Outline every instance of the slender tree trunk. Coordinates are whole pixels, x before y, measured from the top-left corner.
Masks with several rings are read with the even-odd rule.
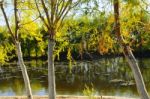
[[[128,63],[129,63],[129,67],[130,66],[133,73],[137,88],[139,94],[141,98],[142,99],[150,99],[149,97],[146,89],[145,86],[142,75],[137,62],[133,54],[129,45],[124,44],[123,39],[121,36],[120,29],[119,13],[119,0],[115,0],[113,1],[114,3],[114,9],[115,25],[115,30],[118,41],[120,45],[123,50],[123,52]]]
[[[18,61],[21,68],[24,81],[27,94],[28,99],[33,99],[31,88],[29,79],[26,67],[23,60],[21,48],[20,42],[16,42],[16,50],[18,57]]]
[[[140,93],[141,99],[150,99],[148,95],[148,93],[146,89],[142,75],[140,69],[136,60],[130,48],[128,46],[127,49],[124,49],[124,54],[130,66],[134,76],[137,88],[139,95]]]
[[[55,45],[55,41],[49,38],[48,41],[48,83],[49,97],[48,99],[56,99],[56,95],[55,84],[55,73],[54,64],[53,53]]]

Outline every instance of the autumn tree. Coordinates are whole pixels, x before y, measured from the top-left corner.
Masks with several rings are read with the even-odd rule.
[[[12,21],[10,24],[9,19],[5,11],[5,9],[4,5],[8,3],[7,2],[3,0],[1,0],[0,3],[0,7],[4,17],[6,23],[7,29],[8,27],[8,32],[10,35],[14,45],[15,45],[16,53],[18,57],[18,62],[21,68],[24,81],[27,94],[28,99],[33,99],[32,94],[30,83],[26,67],[24,63],[22,54],[21,47],[20,36],[21,34],[19,30],[20,30],[20,23],[18,10],[19,0],[13,0],[13,4],[14,10],[12,15],[14,18],[14,24]],[[14,26],[12,25],[13,23],[14,25]]]
[[[53,53],[55,45],[55,37],[60,27],[61,29],[62,23],[64,19],[71,9],[78,5],[79,4],[81,0],[48,0],[50,1],[44,0],[35,0],[37,10],[41,19],[41,20],[44,24],[44,25],[47,30],[48,46],[48,80],[49,84],[48,82],[49,95],[49,99],[54,99],[56,98],[55,81],[55,77],[54,62]],[[44,13],[44,14],[42,13],[43,11]]]
[[[120,18],[119,20],[120,15],[119,10],[120,12],[120,5],[119,7],[120,1],[121,0],[113,0],[114,11],[115,25],[114,30],[115,28],[115,32],[117,39],[117,40],[119,43],[119,44],[123,51],[123,53],[127,61],[128,62],[131,69],[133,73],[135,80],[138,92],[139,92],[141,99],[149,99],[149,97],[144,83],[142,75],[137,62],[135,58],[129,45],[125,43],[123,38],[121,34],[121,31],[120,26],[121,28],[120,22]]]

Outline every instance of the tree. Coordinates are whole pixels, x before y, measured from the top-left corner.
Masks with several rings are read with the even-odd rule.
[[[78,5],[79,4],[81,0],[50,0],[49,1],[45,0],[35,0],[37,10],[41,19],[44,24],[45,28],[46,27],[48,35],[47,38],[48,36],[48,84],[49,88],[48,86],[49,92],[49,99],[54,99],[56,98],[55,81],[55,77],[54,62],[53,53],[55,45],[55,36],[57,32],[62,25],[62,23],[64,19],[71,9]],[[44,11],[44,15],[43,16],[42,11]],[[40,3],[41,5],[43,7],[40,7]]]
[[[115,28],[114,26],[116,36],[120,46],[122,48],[123,52],[124,55],[127,60],[127,62],[128,62],[131,69],[133,73],[137,88],[138,91],[141,97],[141,99],[149,99],[149,97],[146,89],[145,86],[142,75],[137,62],[135,58],[129,45],[125,43],[121,35],[120,25],[120,21],[119,16],[120,16],[119,11],[120,7],[119,9],[119,0],[113,0],[114,12],[115,24]]]
[[[13,15],[15,20],[14,24],[15,24],[14,30],[13,27],[11,27],[10,22],[9,24],[8,18],[5,11],[4,6],[4,2],[5,4],[4,0],[1,1],[0,2],[0,7],[2,11],[7,27],[10,35],[13,41],[14,46],[15,44],[16,49],[16,53],[18,57],[18,61],[22,71],[24,81],[26,90],[27,91],[27,95],[28,99],[33,99],[32,94],[30,83],[26,67],[24,63],[21,49],[20,39],[19,34],[20,36],[19,28],[20,30],[19,23],[20,23],[18,13],[18,2],[20,1],[16,0],[13,1],[14,11]]]

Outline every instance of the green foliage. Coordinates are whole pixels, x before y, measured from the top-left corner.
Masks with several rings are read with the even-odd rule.
[[[103,55],[110,53],[120,53],[120,50],[116,41],[116,37],[114,35],[114,21],[113,12],[105,11],[105,9],[99,9],[100,5],[99,4],[99,0],[80,0],[82,1],[77,8],[79,8],[80,12],[78,16],[75,16],[71,13],[64,19],[62,25],[60,21],[56,24],[56,36],[55,34],[56,45],[54,53],[54,57],[58,60],[60,60],[60,53],[66,53],[66,57],[70,64],[74,63],[73,62],[73,53],[80,54],[75,56],[81,56],[85,52],[98,52]],[[146,50],[150,50],[150,39],[149,41],[150,33],[150,21],[149,14],[141,8],[145,8],[147,6],[139,0],[122,0],[120,4],[121,8],[120,18],[121,28],[121,34],[124,39],[124,42],[132,47],[133,49],[138,50],[142,45],[142,49]],[[36,15],[38,14],[35,8],[34,0],[25,0],[24,4],[20,2],[19,3],[18,7],[20,15],[19,24],[20,28],[19,32],[20,40],[22,43],[22,50],[25,57],[31,56],[32,57],[38,56],[38,57],[47,55],[46,50],[47,52],[47,38],[48,30],[46,26],[40,21]],[[12,39],[10,38],[10,34],[6,33],[9,31],[4,27],[0,27],[0,40],[1,52],[2,56],[10,56],[14,57],[14,47],[12,43]],[[13,31],[15,27],[14,24],[14,17],[11,17],[11,27]],[[7,59],[7,58],[2,57],[1,60]],[[43,6],[39,6],[41,10]],[[89,4],[91,6],[85,6]],[[74,9],[71,10],[76,12]],[[104,2],[109,2],[108,0]],[[60,7],[63,5],[61,3]],[[85,14],[85,9],[87,11]],[[45,19],[45,20],[47,24],[47,20]]]
[[[12,43],[10,38],[8,37],[11,36],[7,33],[7,29],[4,27],[0,27],[0,63],[3,64],[7,61],[8,61],[9,58],[13,58],[15,56],[11,55],[10,55],[14,49],[14,47]]]
[[[88,87],[90,86],[85,85],[85,89],[83,90],[83,94],[89,97],[89,99],[96,99],[94,97],[95,91],[92,84],[92,88]]]
[[[123,28],[121,28],[123,39],[124,37],[124,42],[129,45],[133,48],[136,49],[140,47],[142,44],[142,46],[144,45],[145,47],[145,42],[147,42],[144,36],[145,35],[149,36],[149,29],[147,32],[146,28],[148,25],[150,20],[148,19],[147,14],[148,13],[145,13],[141,7],[141,3],[137,0],[131,0],[131,1],[125,4],[122,4],[122,7],[121,12],[122,10],[121,17],[121,27]],[[135,5],[132,3],[137,2]]]
[[[8,59],[7,58],[6,52],[5,52],[3,47],[1,45],[0,48],[0,62],[1,64],[6,63],[4,62]]]
[[[133,6],[138,5],[139,5],[140,1],[139,3],[140,0],[122,0],[124,1],[128,4],[132,4]]]
[[[14,51],[14,46],[8,43],[4,43],[6,44],[0,45],[0,63],[3,64],[10,59],[14,57],[14,55],[9,55],[12,54],[13,49]]]

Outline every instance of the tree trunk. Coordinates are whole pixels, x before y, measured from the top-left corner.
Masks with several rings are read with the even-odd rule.
[[[119,43],[122,49],[123,49],[123,54],[124,52],[125,58],[126,58],[128,63],[129,63],[129,67],[130,66],[133,73],[137,88],[139,94],[141,98],[142,99],[149,99],[149,97],[146,89],[145,86],[142,75],[137,62],[133,54],[129,45],[125,44],[121,35],[120,28],[120,26],[119,15],[120,17],[119,12],[119,0],[115,0],[113,1],[114,3],[114,9],[115,25],[115,32]]]
[[[48,85],[49,95],[49,99],[56,99],[56,95],[55,84],[55,72],[54,65],[53,52],[55,45],[55,41],[49,38],[48,41]]]
[[[26,67],[23,60],[21,48],[20,42],[16,42],[16,50],[18,57],[18,61],[21,68],[24,81],[27,94],[28,99],[33,99],[31,88],[29,79]]]
[[[134,76],[137,88],[139,95],[140,93],[141,99],[150,99],[148,95],[148,93],[145,87],[144,81],[139,67],[137,62],[130,48],[128,46],[125,50],[124,48],[124,54],[130,66]]]

